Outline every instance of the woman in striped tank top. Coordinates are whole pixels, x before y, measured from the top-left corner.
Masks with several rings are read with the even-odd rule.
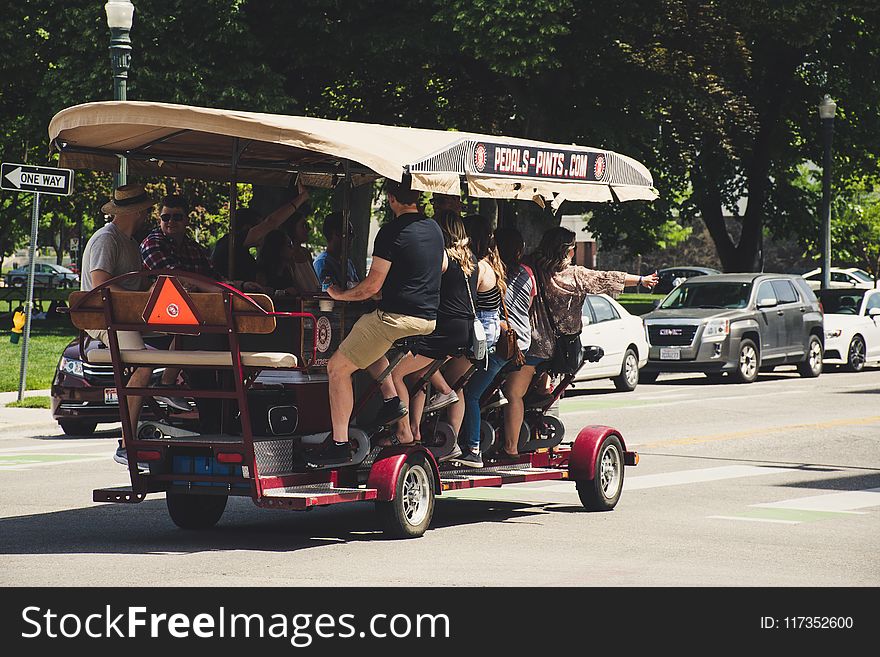
[[[482,305],[477,301],[477,314],[497,323],[493,343],[497,341],[500,325],[498,312],[502,299],[502,288],[509,321],[517,333],[519,348],[524,351],[528,348],[531,337],[529,314],[533,288],[531,277],[519,263],[524,249],[524,241],[519,232],[512,228],[499,228],[487,243],[491,244],[492,257],[484,259],[499,283],[482,293]],[[459,461],[464,465],[481,468],[480,441],[480,399],[485,391],[509,360],[498,357],[493,345],[490,349],[487,368],[477,370],[465,387],[465,415],[462,427],[463,436],[469,449]],[[493,266],[491,262],[496,256],[499,263]]]

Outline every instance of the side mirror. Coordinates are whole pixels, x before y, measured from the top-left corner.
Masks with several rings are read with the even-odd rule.
[[[757,308],[761,309],[762,308],[770,308],[774,307],[778,305],[777,299],[773,298],[764,298],[758,300],[757,304]]]

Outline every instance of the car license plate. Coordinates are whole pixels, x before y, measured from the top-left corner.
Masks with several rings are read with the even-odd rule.
[[[660,348],[660,356],[661,360],[681,360],[681,350],[677,348]]]
[[[116,388],[104,388],[104,404],[118,404],[118,397]]]

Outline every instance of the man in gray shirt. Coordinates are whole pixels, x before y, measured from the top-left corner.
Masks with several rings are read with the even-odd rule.
[[[132,184],[115,188],[112,199],[102,207],[103,214],[112,215],[113,219],[94,233],[86,245],[83,254],[81,272],[81,290],[89,291],[115,277],[128,273],[141,271],[143,267],[138,241],[133,237],[145,224],[155,203],[147,194],[142,185]],[[120,349],[144,349],[141,333],[134,331],[118,331],[117,336]],[[140,367],[133,372],[127,385],[131,387],[148,387],[153,368]],[[132,396],[127,398],[132,431],[136,430],[142,404],[142,398]],[[124,290],[139,290],[145,280],[137,278],[111,285],[111,289]],[[120,442],[113,459],[127,467],[128,460],[123,438]],[[108,330],[88,330],[89,336],[109,345]]]

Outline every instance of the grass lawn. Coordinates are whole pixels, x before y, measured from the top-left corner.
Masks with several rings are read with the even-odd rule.
[[[28,346],[28,360],[26,384],[25,389],[30,390],[49,389],[58,361],[65,347],[78,333],[71,325],[67,317],[54,321],[33,319],[31,325],[30,340]],[[17,344],[12,344],[9,339],[12,325],[10,316],[3,316],[0,335],[0,361],[3,365],[0,369],[0,392],[18,391],[19,386],[23,335]]]
[[[653,303],[663,299],[663,295],[646,293],[623,293],[617,300],[630,313],[636,315],[642,315],[654,309]]]
[[[26,396],[20,401],[16,401],[6,404],[7,407],[18,408],[51,408],[51,399],[47,396]]]

